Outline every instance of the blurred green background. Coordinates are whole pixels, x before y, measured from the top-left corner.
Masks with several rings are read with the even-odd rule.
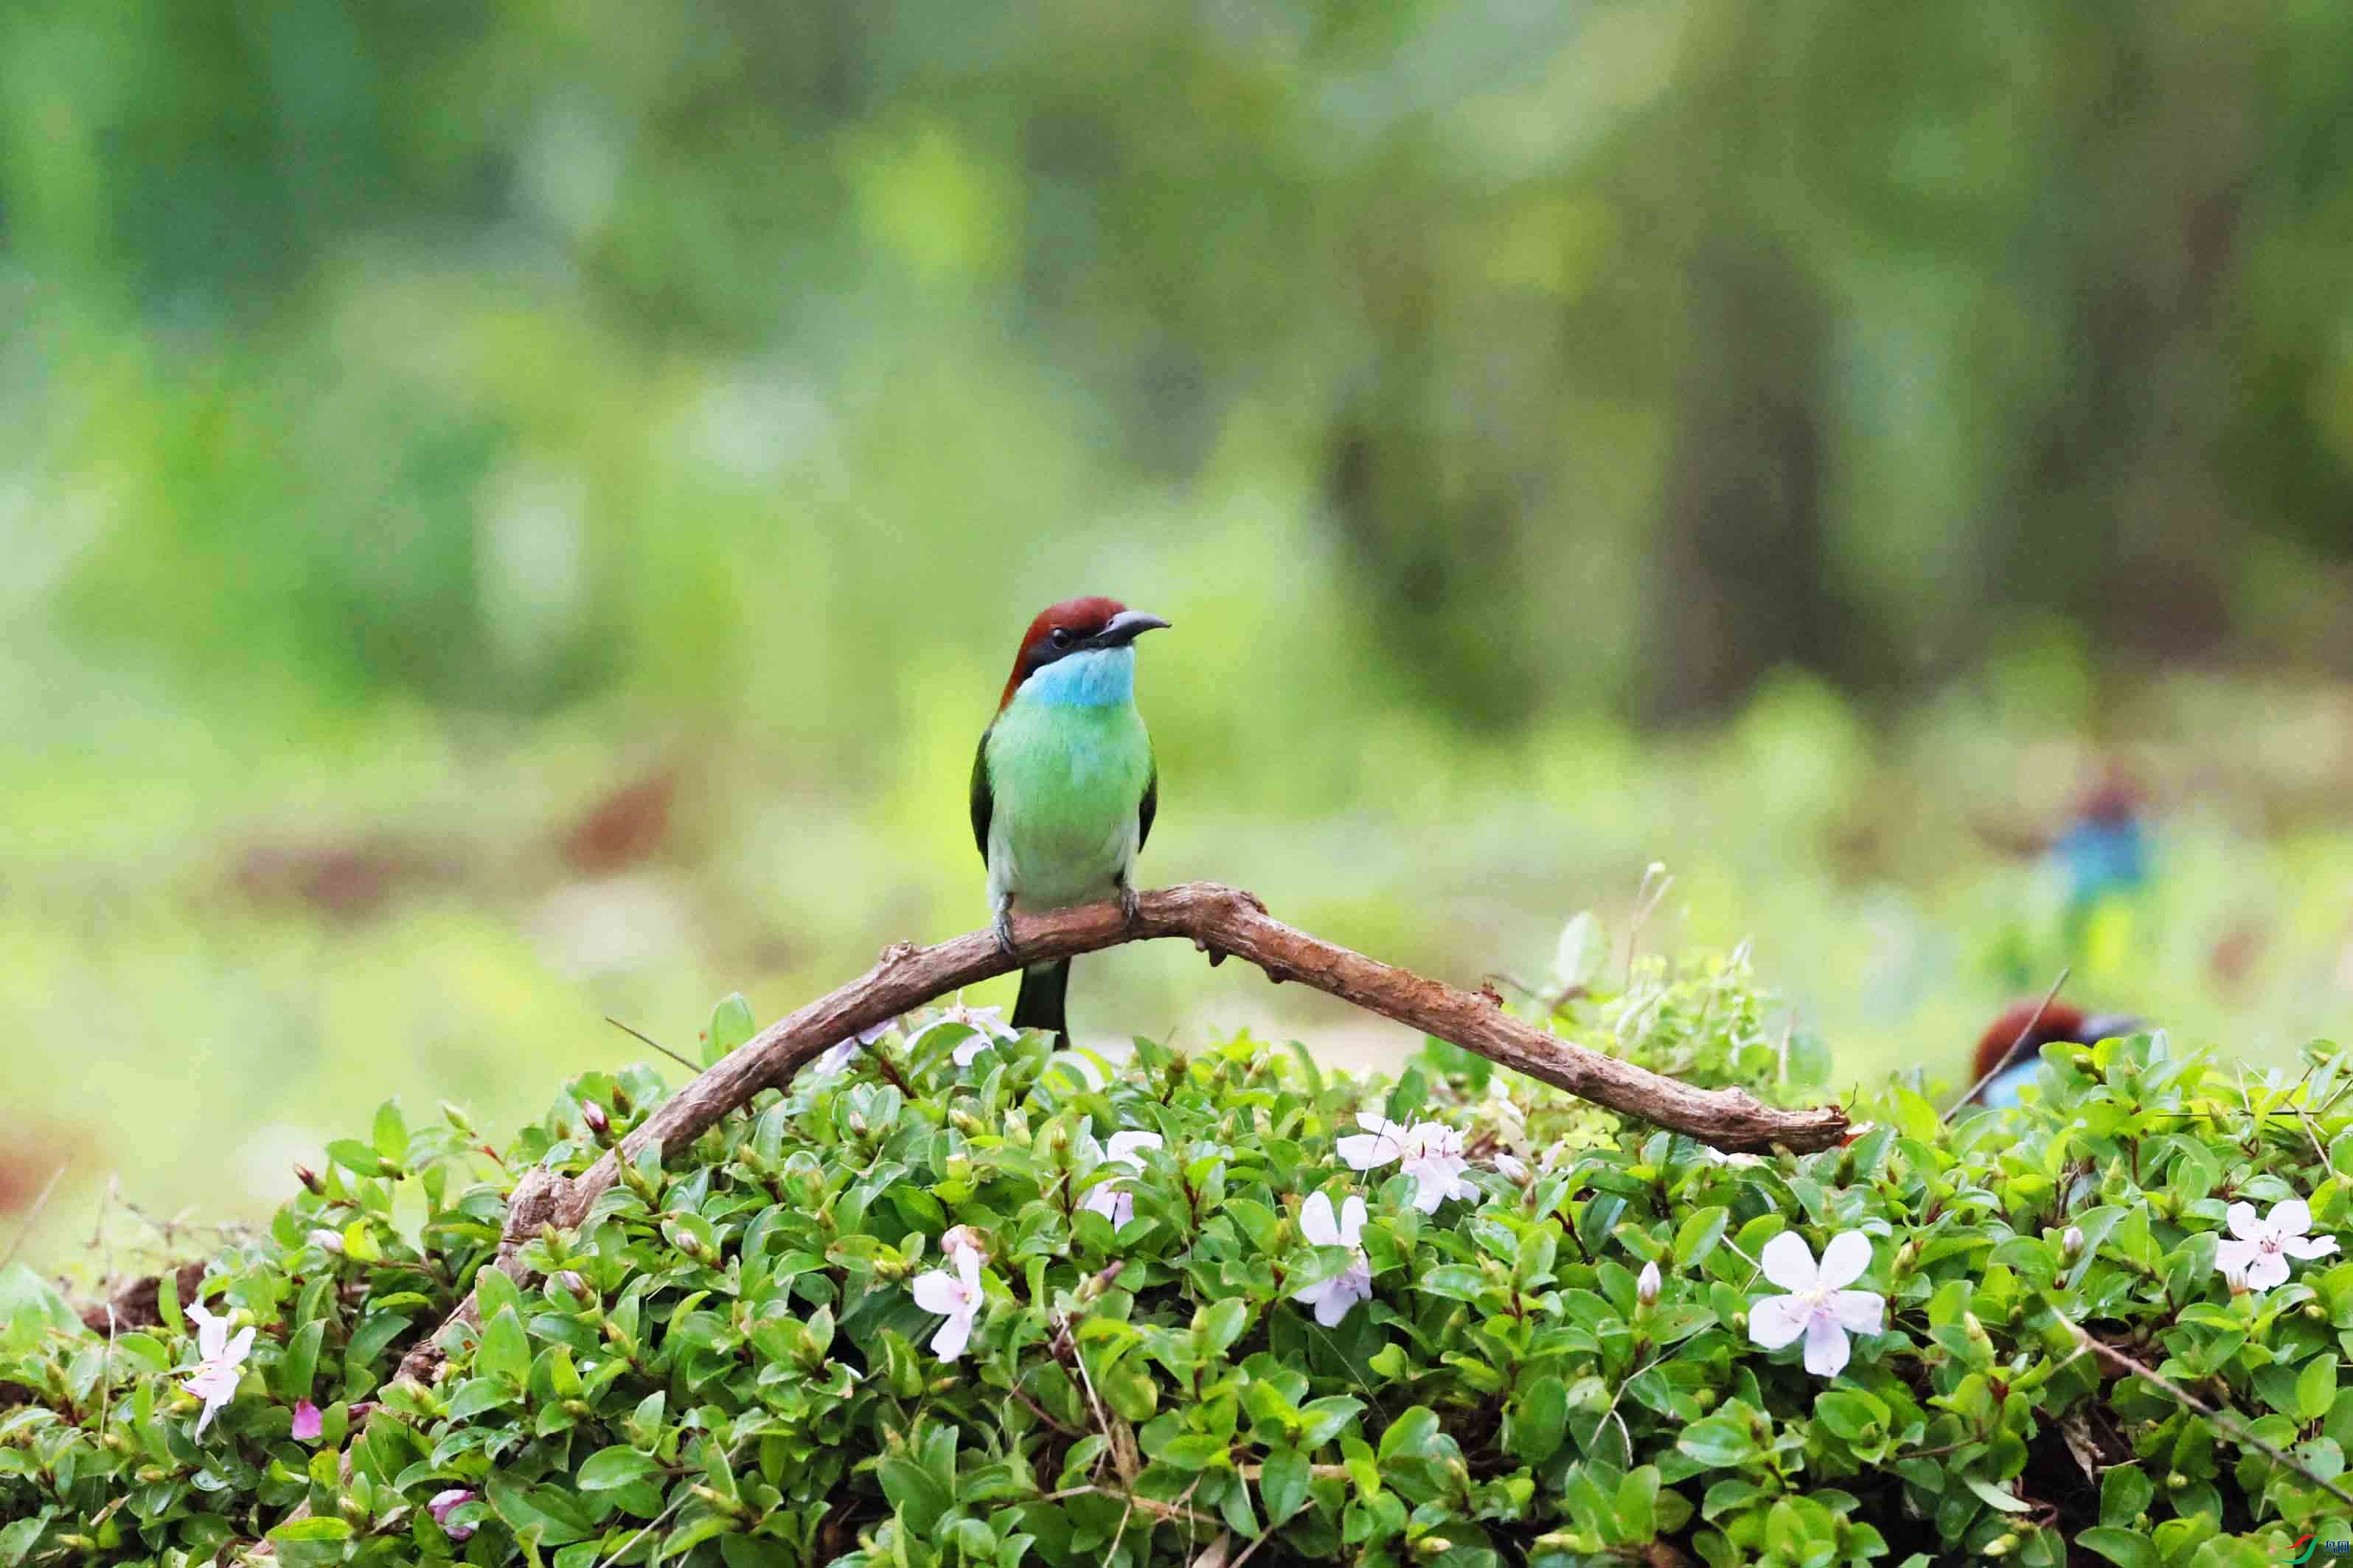
[[[2072,991],[2262,1058],[2347,1026],[2353,974],[2353,11],[2333,5],[1430,4],[532,3],[18,0],[0,18],[0,1247],[60,1162],[42,1246],[85,1227],[104,1180],[153,1209],[251,1214],[385,1094],[463,1101],[495,1136],[577,1068],[645,1058],[606,1013],[688,1052],[713,999],[740,987],[765,1019],[860,972],[886,941],[952,935],[983,918],[964,797],[971,752],[1029,615],[1071,593],[1112,593],[1176,623],[1145,646],[1141,689],[1165,780],[1148,878],[1219,877],[1329,937],[1466,984],[1493,970],[1540,985],[1563,919],[1593,906],[1620,941],[1646,866],[1673,872],[1645,947],[1756,945],[1758,964],[1855,1079],[1916,1061],[1950,1079],[1996,1006],[2075,964]],[[1081,963],[1072,1012],[1084,1038],[1295,1030],[1339,1060],[1384,1060],[1399,1034],[1185,951],[1134,948]],[[2090,784],[2120,769],[2147,795],[2154,876],[2087,916],[2042,849]]]

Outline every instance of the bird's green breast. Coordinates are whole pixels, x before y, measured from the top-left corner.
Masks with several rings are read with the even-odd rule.
[[[1105,897],[1126,874],[1138,847],[1138,812],[1153,765],[1150,742],[1141,715],[1132,701],[1098,706],[1038,701],[1018,695],[998,716],[986,742],[989,787],[994,797],[987,851],[992,893],[1011,892],[1025,907],[1051,908]]]

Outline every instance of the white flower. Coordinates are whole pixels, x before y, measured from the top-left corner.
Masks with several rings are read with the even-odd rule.
[[[813,1065],[812,1070],[821,1076],[829,1076],[844,1069],[852,1062],[860,1048],[873,1044],[899,1026],[901,1020],[895,1017],[846,1037],[822,1054]]]
[[[2287,1258],[2312,1259],[2335,1252],[2338,1245],[2334,1237],[2310,1237],[2311,1215],[2307,1203],[2293,1197],[2275,1205],[2267,1219],[2259,1220],[2253,1206],[2243,1201],[2232,1204],[2225,1214],[2232,1237],[2218,1243],[2217,1267],[2226,1270],[2234,1268],[2242,1273],[2248,1288],[2259,1293],[2285,1283],[2291,1274]]]
[[[1314,1304],[1316,1321],[1326,1329],[1341,1324],[1356,1301],[1369,1299],[1372,1292],[1370,1263],[1359,1241],[1367,1211],[1361,1196],[1348,1195],[1336,1218],[1329,1194],[1318,1191],[1308,1197],[1301,1211],[1301,1227],[1308,1241],[1316,1246],[1345,1247],[1353,1250],[1352,1264],[1343,1274],[1293,1293],[1293,1301]]]
[[[1372,1112],[1358,1113],[1357,1122],[1366,1132],[1340,1138],[1335,1145],[1344,1162],[1356,1170],[1368,1170],[1398,1160],[1418,1185],[1413,1204],[1425,1214],[1433,1213],[1447,1198],[1475,1199],[1478,1190],[1461,1177],[1469,1163],[1462,1154],[1463,1142],[1461,1131],[1439,1122],[1422,1121],[1403,1128]]]
[[[1338,1138],[1335,1147],[1342,1160],[1352,1169],[1363,1171],[1390,1163],[1399,1157],[1406,1128],[1373,1112],[1359,1112],[1356,1120],[1366,1132]]]
[[[917,1305],[925,1311],[944,1315],[946,1320],[930,1343],[932,1351],[942,1362],[957,1360],[968,1343],[983,1295],[980,1279],[981,1258],[977,1249],[960,1246],[950,1250],[947,1257],[954,1268],[931,1271],[914,1279],[912,1291]]]
[[[1785,1231],[1765,1244],[1760,1261],[1765,1278],[1790,1293],[1758,1300],[1749,1310],[1749,1334],[1755,1344],[1774,1351],[1804,1337],[1804,1363],[1810,1373],[1834,1377],[1849,1363],[1849,1333],[1882,1333],[1885,1302],[1879,1294],[1845,1289],[1866,1271],[1873,1258],[1870,1241],[1862,1232],[1849,1231],[1833,1237],[1825,1248],[1818,1269],[1811,1249],[1797,1233]]]
[[[1705,1162],[1715,1165],[1743,1168],[1758,1166],[1764,1163],[1761,1156],[1743,1152],[1726,1153],[1711,1146],[1702,1145],[1698,1152]]]
[[[331,1254],[340,1255],[345,1251],[345,1243],[340,1232],[331,1228],[321,1227],[310,1230],[306,1236],[306,1241]]]
[[[1656,1260],[1645,1263],[1637,1279],[1637,1300],[1641,1305],[1646,1307],[1655,1304],[1661,1293],[1662,1286],[1662,1274]]]
[[[2251,1289],[2245,1261],[2236,1256],[2223,1256],[2218,1247],[2217,1267],[2232,1294],[2235,1296],[2248,1293]]]
[[[1124,1226],[1133,1217],[1134,1201],[1117,1178],[1099,1183],[1090,1190],[1082,1206],[1105,1216],[1115,1229]],[[1160,1133],[1130,1131],[1113,1133],[1108,1142],[1105,1161],[1140,1171],[1142,1167],[1141,1151],[1161,1149],[1165,1144]]]
[[[1525,1162],[1509,1152],[1499,1152],[1493,1156],[1492,1163],[1496,1170],[1516,1183],[1525,1185],[1530,1178],[1530,1172]]]
[[[1003,1022],[1001,1006],[970,1007],[962,1003],[960,992],[956,1002],[944,1008],[907,1039],[909,1049],[934,1029],[950,1024],[965,1026],[973,1031],[969,1037],[958,1043],[951,1054],[957,1067],[969,1067],[983,1050],[993,1048],[996,1040],[1017,1041],[1019,1033]]]
[[[200,1438],[216,1413],[233,1399],[256,1334],[250,1324],[230,1338],[226,1319],[213,1315],[199,1303],[191,1302],[185,1310],[198,1325],[199,1364],[181,1384],[185,1391],[203,1400],[203,1409],[195,1434]]]

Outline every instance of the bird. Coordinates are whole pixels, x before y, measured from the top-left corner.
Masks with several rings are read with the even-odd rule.
[[[2134,1035],[2147,1026],[2141,1019],[2125,1013],[2086,1014],[2081,1009],[2053,998],[2022,1000],[2012,1004],[1995,1018],[1980,1037],[1974,1055],[1971,1081],[1978,1086],[1970,1100],[1993,1109],[2015,1106],[2021,1102],[2021,1091],[2041,1069],[2040,1048],[2054,1041],[2091,1045],[2108,1038]]]
[[[1085,596],[1053,605],[1037,616],[1025,633],[995,715],[980,738],[970,783],[971,822],[985,867],[992,927],[1000,950],[1018,958],[1010,916],[1116,898],[1132,923],[1139,910],[1133,867],[1153,827],[1158,802],[1158,776],[1153,745],[1134,700],[1135,639],[1171,623],[1104,596]],[[1051,1031],[1060,1047],[1069,1044],[1066,1003],[1070,962],[1066,959],[1024,967],[1011,1026]]]

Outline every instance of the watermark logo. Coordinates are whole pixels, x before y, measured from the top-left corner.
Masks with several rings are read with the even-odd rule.
[[[2293,1554],[2283,1560],[2289,1565],[2303,1564],[2320,1557],[2340,1558],[2353,1557],[2353,1540],[2321,1540],[2312,1533],[2307,1533],[2295,1540],[2288,1549]]]

